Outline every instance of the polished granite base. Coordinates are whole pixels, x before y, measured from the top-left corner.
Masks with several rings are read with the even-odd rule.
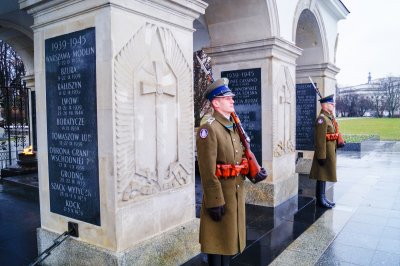
[[[296,196],[274,208],[247,204],[246,205],[247,246],[244,252],[233,257],[231,265],[267,265],[271,262],[291,243],[321,216],[326,211],[315,206],[315,198],[304,196]],[[207,258],[206,254],[200,254],[183,264],[185,266],[194,265],[207,265]],[[196,178],[196,193],[197,215],[200,209],[201,198],[200,179]]]
[[[2,178],[6,177],[17,176],[33,174],[36,174],[37,176],[38,170],[37,164],[36,166],[23,166],[16,164],[15,164],[6,168],[2,168],[1,170],[1,174],[0,174]]]
[[[1,180],[1,184],[3,184],[3,191],[30,199],[37,201],[39,200],[38,179],[38,173],[30,173],[32,174],[27,174],[16,176],[12,176],[4,177],[2,176]]]

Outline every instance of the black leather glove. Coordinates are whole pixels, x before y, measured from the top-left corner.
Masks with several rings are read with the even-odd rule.
[[[221,206],[209,208],[207,209],[211,218],[215,221],[220,221],[225,213],[225,205],[223,205]]]
[[[344,147],[346,143],[344,142],[343,142],[339,144],[338,142],[337,147],[339,148],[343,148]]]
[[[319,165],[322,166],[325,164],[326,159],[317,159]]]
[[[261,167],[260,171],[257,174],[252,180],[250,177],[250,181],[254,184],[266,179],[268,175],[266,169],[262,167]]]

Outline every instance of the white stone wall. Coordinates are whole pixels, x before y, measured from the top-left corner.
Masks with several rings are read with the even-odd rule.
[[[195,220],[194,161],[192,74],[192,21],[207,6],[202,2],[191,2],[181,6],[168,1],[155,3],[116,1],[112,4],[99,1],[65,1],[60,3],[49,2],[32,8],[35,18],[34,26],[37,103],[39,175],[42,229],[60,233],[66,230],[68,220],[79,223],[79,240],[117,252],[132,248],[136,244]],[[97,119],[101,226],[92,225],[50,212],[50,200],[47,152],[46,87],[44,45],[46,39],[84,29],[95,27],[96,43],[96,75]]]

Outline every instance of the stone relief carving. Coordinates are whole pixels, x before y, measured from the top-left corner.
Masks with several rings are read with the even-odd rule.
[[[292,140],[294,139],[294,104],[293,104],[295,95],[294,84],[289,70],[287,66],[282,66],[283,72],[284,73],[280,73],[280,79],[278,79],[274,86],[275,87],[279,88],[277,92],[278,101],[277,110],[277,114],[278,116],[276,126],[276,131],[274,135],[274,142],[273,157],[279,157],[285,154],[290,153],[296,151]]]
[[[136,201],[143,197],[181,186],[191,182],[193,149],[193,124],[191,114],[193,109],[192,98],[192,71],[170,30],[151,24],[146,24],[134,35],[115,57],[114,64],[115,120],[117,192],[120,201]]]

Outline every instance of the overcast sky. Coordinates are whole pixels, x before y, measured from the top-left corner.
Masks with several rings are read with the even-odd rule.
[[[372,79],[384,77],[391,75],[400,76],[400,0],[342,0],[350,12],[346,19],[339,21],[339,40],[337,53],[336,64],[341,70],[337,77],[338,85],[358,85],[368,82],[368,72],[371,72]]]

